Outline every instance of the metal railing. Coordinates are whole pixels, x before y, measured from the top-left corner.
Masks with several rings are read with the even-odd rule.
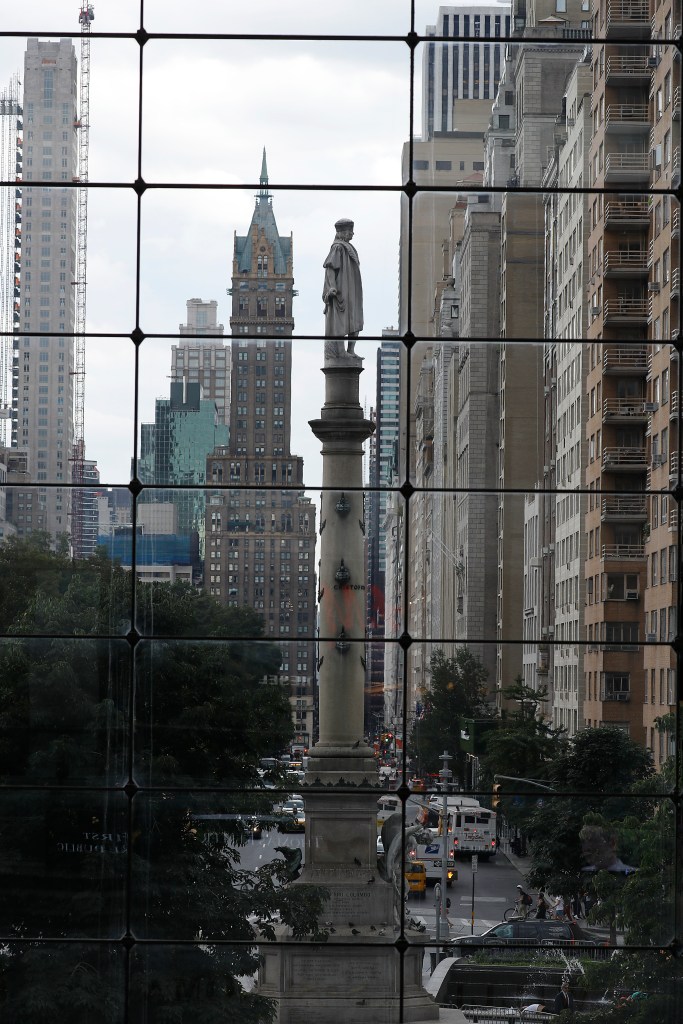
[[[603,468],[607,468],[617,466],[623,466],[630,467],[644,465],[646,461],[646,448],[642,446],[640,447],[609,447],[603,448],[602,457],[602,464]]]
[[[642,560],[645,556],[644,544],[603,544],[601,550],[601,556],[602,560]]]
[[[649,175],[649,158],[647,153],[627,153],[614,152],[606,154],[605,163],[605,169],[606,175],[616,175],[624,173],[631,174],[635,173]]]
[[[649,415],[651,410],[645,408],[646,404],[644,400],[637,400],[625,398],[607,398],[603,400],[603,418],[616,417],[641,417]]]
[[[549,1022],[557,1019],[553,1013],[542,1011],[526,1011],[522,1008],[510,1007],[494,1007],[471,1005],[466,1004],[459,1008],[466,1020],[470,1022],[484,1024],[525,1024],[525,1022]],[[440,1004],[446,1008],[451,1007],[455,1008],[456,1004],[447,1004]]]
[[[623,200],[612,199],[605,203],[605,222],[609,223],[610,221],[623,220],[628,222],[633,221],[648,221],[649,217],[648,201],[645,197],[641,199]],[[678,212],[677,208],[674,212]]]
[[[617,298],[604,301],[604,319],[614,318],[639,320],[648,318],[648,303],[646,298],[638,298],[618,296]]]
[[[609,250],[604,253],[604,269],[605,273],[626,272],[634,272],[646,273],[648,268],[648,253],[646,249],[635,251],[631,251]]]
[[[607,30],[617,31],[624,25],[638,25],[648,29],[650,25],[650,17],[649,4],[644,0],[611,0],[607,5]]]
[[[647,515],[647,506],[646,499],[632,496],[610,496],[602,498],[601,513],[603,518],[612,517],[626,519],[638,519]]]
[[[605,347],[603,354],[603,368],[606,372],[611,369],[621,370],[626,369],[641,369],[645,371],[647,367],[647,349],[640,346],[625,345]]]
[[[649,132],[650,127],[648,106],[644,104],[608,104],[605,113],[605,126],[607,130],[615,125],[627,124],[632,127],[641,123]]]
[[[650,76],[652,69],[650,65],[648,56],[645,54],[641,56],[611,56],[607,58],[606,67],[606,74],[608,79],[612,76],[645,74]]]

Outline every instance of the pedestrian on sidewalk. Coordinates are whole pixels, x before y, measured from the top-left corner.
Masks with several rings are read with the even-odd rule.
[[[544,920],[547,919],[548,907],[547,899],[544,892],[541,889],[538,894],[536,908],[536,918]]]

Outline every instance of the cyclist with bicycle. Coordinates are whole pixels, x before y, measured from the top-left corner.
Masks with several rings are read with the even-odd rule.
[[[529,894],[521,885],[517,885],[517,897],[515,904],[516,916],[525,920],[529,913],[529,909],[533,903],[532,897]]]

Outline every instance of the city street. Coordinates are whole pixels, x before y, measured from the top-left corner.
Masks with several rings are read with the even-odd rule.
[[[451,937],[470,934],[479,934],[502,920],[504,911],[514,903],[517,883],[523,882],[522,876],[502,852],[488,862],[479,860],[474,877],[474,925],[472,929],[472,884],[473,876],[470,859],[457,860],[458,879],[448,891],[448,897],[452,902],[447,916],[452,923],[450,931]],[[241,860],[243,868],[254,869],[281,855],[274,850],[278,845],[304,850],[304,834],[281,834],[274,829],[264,832],[261,840],[250,839],[245,847],[241,848]],[[436,917],[433,886],[429,885],[424,899],[409,898],[408,909],[411,916],[424,919],[429,937],[436,937]]]

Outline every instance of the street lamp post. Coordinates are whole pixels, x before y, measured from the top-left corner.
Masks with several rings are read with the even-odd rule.
[[[444,763],[439,773],[442,791],[442,810],[441,814],[443,842],[441,862],[441,893],[439,903],[439,924],[438,933],[440,938],[446,939],[450,938],[450,927],[447,912],[448,853],[449,836],[448,829],[448,809],[447,804],[448,784],[453,775],[448,766],[452,756],[445,751],[439,758]]]

